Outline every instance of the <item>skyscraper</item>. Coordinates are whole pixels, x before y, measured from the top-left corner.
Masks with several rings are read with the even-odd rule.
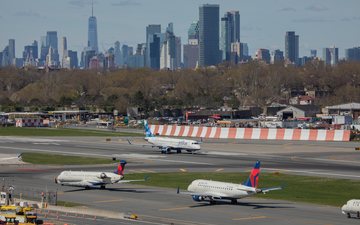
[[[298,64],[299,52],[299,36],[294,34],[296,33],[293,31],[287,31],[285,37],[285,59],[289,61],[291,63],[296,65]]]
[[[116,67],[120,67],[121,65],[121,60],[122,62],[121,58],[122,54],[121,56],[120,43],[119,41],[116,41],[114,45],[115,46],[114,51],[114,59],[115,65]]]
[[[150,48],[150,44],[153,42],[154,34],[158,34],[161,33],[161,25],[153,24],[151,24],[146,27],[146,49],[145,64],[147,67],[151,67],[151,63],[150,56],[151,52]],[[159,53],[160,51],[160,45],[159,47]]]
[[[199,7],[199,66],[204,67],[213,65],[217,65],[220,61],[219,40],[219,5],[215,4],[205,4]]]
[[[360,61],[360,47],[352,47],[354,48],[345,49],[345,59],[351,61]]]
[[[58,47],[58,43],[57,32],[55,31],[49,31],[47,32],[46,41],[46,47],[48,51],[47,55],[48,54],[53,54],[50,56],[46,56],[46,60],[51,60],[45,64],[53,66],[58,66],[59,64],[59,58]],[[50,46],[53,49],[49,50]]]
[[[93,14],[93,3],[92,5],[92,15],[89,17],[88,22],[88,42],[87,46],[92,50],[94,50],[97,54],[98,50],[98,44],[97,27],[97,20],[95,16]]]
[[[10,65],[15,65],[15,61],[14,61],[16,57],[15,54],[15,39],[9,39],[9,55]]]
[[[330,65],[335,66],[338,62],[338,48],[334,47],[328,48],[324,48],[323,51],[323,61],[324,61],[326,65]]]
[[[62,37],[62,65],[60,66],[64,67],[64,63],[68,56],[67,44],[67,40],[66,37]]]
[[[184,45],[183,48],[183,58],[184,68],[190,68],[194,69],[197,65],[199,60],[199,21],[195,21],[193,22],[192,22],[188,30],[188,44]]]
[[[221,18],[221,31],[220,48],[222,52],[222,60],[230,61],[231,44],[235,42],[240,42],[240,18],[239,11],[230,11],[225,13],[224,17]]]

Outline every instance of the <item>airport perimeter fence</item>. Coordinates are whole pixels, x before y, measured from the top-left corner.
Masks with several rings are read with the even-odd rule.
[[[43,189],[39,189],[20,187],[15,187],[12,198],[16,198],[22,200],[20,201],[24,201],[28,200],[41,202],[46,203],[50,205],[57,205],[57,191]]]

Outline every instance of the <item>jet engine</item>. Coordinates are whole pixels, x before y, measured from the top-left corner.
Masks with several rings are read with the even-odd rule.
[[[101,179],[107,178],[107,175],[105,173],[101,173],[100,176]]]
[[[196,195],[192,195],[192,199],[195,201],[199,202],[204,200],[204,197],[202,196]]]

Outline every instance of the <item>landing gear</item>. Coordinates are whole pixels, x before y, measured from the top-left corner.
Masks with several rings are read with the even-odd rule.
[[[231,204],[237,204],[237,199],[232,199],[231,202]]]
[[[347,213],[347,217],[350,218],[351,218],[351,214],[349,213]]]
[[[105,189],[106,188],[105,185],[101,185],[100,188],[101,189]]]
[[[181,149],[178,149],[177,152],[177,154],[180,154],[181,153]]]

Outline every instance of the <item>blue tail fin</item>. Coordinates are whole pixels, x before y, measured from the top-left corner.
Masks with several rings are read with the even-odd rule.
[[[257,188],[258,186],[258,181],[260,173],[260,161],[257,161],[254,166],[250,173],[250,174],[247,180],[243,185],[250,187],[252,187]]]
[[[144,120],[144,124],[145,134],[146,137],[154,137],[154,136],[150,129],[148,125],[147,120]]]

